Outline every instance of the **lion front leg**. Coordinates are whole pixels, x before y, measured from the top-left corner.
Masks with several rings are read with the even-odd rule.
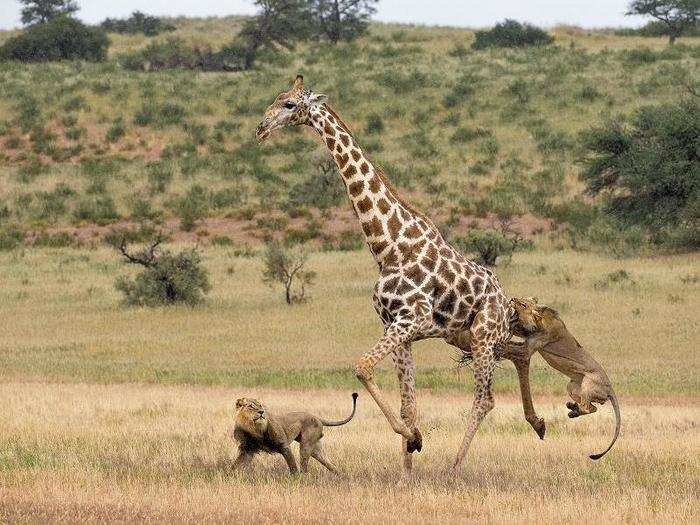
[[[252,462],[254,454],[248,451],[242,450],[239,453],[232,466],[232,471],[243,470],[251,470]]]
[[[299,474],[299,468],[297,464],[296,459],[290,447],[286,446],[280,451],[286,461],[291,474]]]

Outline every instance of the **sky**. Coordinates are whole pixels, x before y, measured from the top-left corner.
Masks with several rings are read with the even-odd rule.
[[[492,25],[506,17],[547,27],[559,24],[570,24],[589,28],[619,26],[638,26],[645,22],[642,18],[624,16],[629,0],[379,0],[376,21],[469,27],[483,27]],[[78,17],[89,23],[97,23],[108,17],[125,17],[135,10],[159,16],[212,16],[254,14],[255,8],[252,0],[77,0],[80,7]],[[0,0],[0,29],[7,29],[20,26],[20,3],[16,0]]]

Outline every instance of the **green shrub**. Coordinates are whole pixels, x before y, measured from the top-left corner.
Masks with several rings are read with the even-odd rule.
[[[160,160],[146,164],[146,176],[148,180],[148,188],[151,193],[163,193],[168,187],[173,178],[173,167],[172,162]]]
[[[8,251],[16,248],[24,241],[24,232],[15,226],[8,226],[6,227],[0,228],[0,251]]]
[[[510,83],[507,87],[506,90],[509,94],[517,99],[519,103],[524,104],[529,102],[531,96],[531,92],[529,83],[522,79],[518,78]]]
[[[135,125],[142,126],[154,125],[159,126],[176,125],[182,123],[187,115],[187,110],[178,104],[167,102],[165,103],[144,105],[135,115],[133,121]]]
[[[379,114],[375,113],[371,113],[367,118],[367,124],[366,122],[365,132],[370,135],[381,133],[384,129],[384,123],[382,118]]]
[[[495,230],[472,230],[464,237],[457,237],[453,239],[453,244],[459,249],[465,253],[476,254],[478,263],[488,266],[495,266],[499,257],[510,257],[517,248],[517,241],[506,237],[504,234]]]
[[[67,232],[52,233],[44,232],[34,239],[33,245],[37,247],[56,248],[72,247],[72,246],[76,245],[76,238]]]
[[[58,17],[48,22],[30,26],[17,36],[8,39],[0,49],[0,58],[8,60],[17,60],[25,62],[40,62],[66,60],[76,60],[99,61],[105,60],[109,43],[107,36],[101,29],[87,26],[75,19],[67,17]]]
[[[35,193],[36,201],[34,216],[40,220],[44,221],[55,222],[66,213],[68,208],[66,203],[67,199],[75,195],[75,190],[61,182],[51,191],[39,191]]]
[[[211,290],[208,271],[201,266],[201,259],[196,249],[186,250],[176,253],[158,249],[159,241],[155,241],[147,248],[133,254],[128,252],[125,241],[116,245],[128,263],[142,265],[145,269],[133,279],[123,276],[117,279],[114,287],[124,295],[124,303],[129,306],[144,306],[153,307],[183,303],[193,307],[202,302],[205,294]]]
[[[474,128],[458,127],[455,131],[450,139],[454,143],[467,143],[479,138],[489,137],[493,135],[491,131],[480,127]]]
[[[192,231],[196,225],[196,222],[204,217],[209,206],[209,200],[207,190],[199,185],[193,185],[184,196],[177,199],[172,203],[171,207],[177,216],[181,218],[181,223],[180,227],[185,231]]]
[[[344,186],[337,174],[336,169],[332,161],[325,160],[317,164],[316,173],[311,175],[305,179],[294,184],[290,188],[286,207],[296,208],[305,206],[326,209],[340,204],[346,195],[346,191]]]
[[[112,198],[107,196],[92,198],[83,198],[77,204],[73,214],[75,220],[95,223],[103,225],[114,221],[120,218],[116,210],[116,207]]]
[[[582,134],[582,144],[586,154],[583,160],[584,168],[581,177],[589,194],[602,196],[603,212],[615,220],[610,224],[620,224],[628,230],[633,226],[641,226],[655,242],[662,245],[671,233],[690,240],[697,239],[698,215],[700,208],[700,158],[697,150],[700,139],[700,106],[696,101],[688,99],[675,104],[646,107],[637,111],[629,126],[620,121],[613,121]],[[689,244],[687,249],[696,249],[699,245]]]
[[[546,45],[553,42],[553,38],[547,32],[543,30],[528,24],[522,24],[513,20],[507,19],[503,22],[495,25],[492,29],[488,30],[476,31],[474,40],[472,47],[477,50],[492,47],[505,47],[510,48],[540,45]]]
[[[244,60],[245,50],[235,44],[231,44],[215,52],[209,47],[192,47],[180,38],[172,37],[165,41],[153,41],[144,49],[120,55],[118,59],[123,69],[139,71],[159,71],[169,69],[196,69],[206,71],[230,71],[244,69]]]
[[[162,217],[162,213],[158,210],[154,208],[150,202],[140,197],[133,198],[133,201],[130,210],[130,219],[141,222],[158,220]]]
[[[122,117],[118,117],[111,125],[108,130],[105,137],[108,142],[112,143],[116,142],[123,137],[126,133],[126,129],[124,125]]]

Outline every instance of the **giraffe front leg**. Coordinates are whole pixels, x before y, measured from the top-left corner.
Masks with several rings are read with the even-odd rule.
[[[408,324],[408,326],[391,325],[387,328],[384,336],[379,340],[371,351],[362,355],[355,367],[355,372],[357,377],[374,400],[395,432],[402,435],[409,443],[416,443],[417,437],[405,422],[399,419],[387,402],[373,379],[373,371],[376,364],[390,354],[397,351],[401,352],[404,345],[409,343],[415,331],[414,324],[403,321],[402,325]]]
[[[410,344],[403,344],[394,354],[394,360],[400,387],[401,399],[401,407],[400,414],[403,421],[413,432],[414,437],[411,441],[402,436],[403,472],[401,482],[410,480],[412,473],[412,453],[416,451],[420,452],[422,448],[422,437],[416,425],[417,415],[417,408],[415,388],[415,364],[411,350]]]

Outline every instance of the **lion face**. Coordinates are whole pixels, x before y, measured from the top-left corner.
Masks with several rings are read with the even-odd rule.
[[[517,316],[517,320],[513,330],[516,335],[525,337],[540,330],[540,316],[538,309],[537,298],[532,297],[526,298],[515,298],[511,299],[511,306],[514,310]]]
[[[239,398],[236,402],[236,407],[235,422],[237,426],[250,433],[257,436],[262,436],[265,432],[269,423],[268,413],[264,406],[258,400],[251,398]]]

